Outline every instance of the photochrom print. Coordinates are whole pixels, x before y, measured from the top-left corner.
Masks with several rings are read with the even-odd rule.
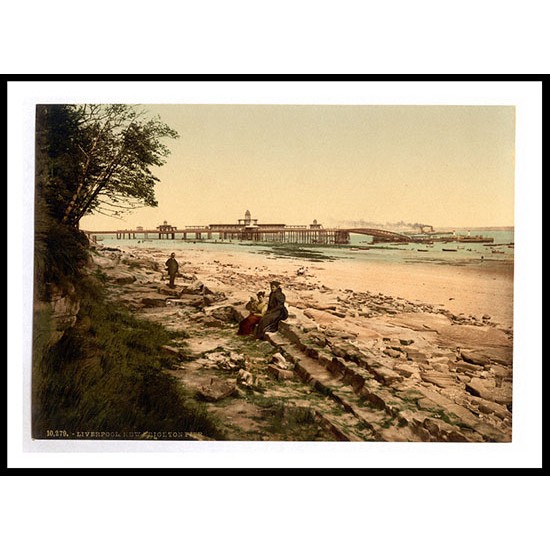
[[[440,442],[512,442],[515,107],[509,105],[70,104],[36,104],[35,159],[35,223],[32,397],[32,435],[33,439],[183,441]]]

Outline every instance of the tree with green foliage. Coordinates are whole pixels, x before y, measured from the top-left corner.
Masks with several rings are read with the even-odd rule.
[[[37,113],[37,189],[44,198],[51,216],[57,221],[65,225],[77,227],[81,218],[86,214],[97,212],[118,218],[125,211],[142,206],[157,206],[153,188],[159,180],[152,172],[151,168],[163,165],[170,152],[163,140],[178,137],[177,132],[161,121],[159,117],[150,118],[145,111],[130,105],[111,104],[99,105],[84,104],[80,105],[38,105]]]
[[[33,324],[32,433],[35,438],[59,437],[49,433],[59,429],[62,437],[74,438],[75,432],[119,432],[130,439],[156,432],[180,433],[176,438],[187,439],[186,432],[201,432],[210,437],[221,438],[223,434],[217,423],[165,369],[173,368],[172,358],[163,355],[160,346],[171,342],[172,335],[160,326],[139,320],[107,299],[97,274],[84,269],[90,257],[89,241],[77,227],[83,215],[96,211],[117,217],[126,210],[141,205],[157,206],[153,189],[158,179],[151,171],[153,167],[163,165],[169,152],[163,140],[177,137],[177,133],[157,118],[147,118],[145,113],[127,105],[39,105],[36,112],[35,197],[35,306]],[[58,315],[65,308],[66,315]]]

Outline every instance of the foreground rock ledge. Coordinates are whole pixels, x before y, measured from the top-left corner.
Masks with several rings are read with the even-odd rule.
[[[313,275],[308,278],[277,274],[285,289],[290,315],[276,333],[268,333],[267,340],[273,347],[269,358],[259,361],[253,352],[254,340],[236,336],[236,323],[249,313],[243,308],[249,295],[267,284],[272,276],[269,272],[242,273],[238,265],[215,262],[184,266],[186,276],[178,279],[176,291],[167,291],[160,266],[166,252],[151,249],[128,252],[120,250],[103,253],[98,249],[99,260],[93,268],[99,267],[107,274],[107,284],[113,299],[124,303],[140,315],[163,324],[171,329],[186,332],[185,344],[198,352],[192,359],[181,354],[177,345],[165,347],[164,352],[181,360],[179,375],[186,386],[194,385],[197,398],[216,405],[216,411],[230,426],[234,421],[233,409],[248,395],[257,395],[284,403],[308,404],[328,440],[381,441],[509,442],[512,435],[512,340],[510,331],[493,324],[489,315],[480,318],[464,315],[457,317],[440,307],[377,294],[328,288],[318,283]],[[312,403],[312,392],[322,399]],[[249,424],[255,426],[252,415]]]

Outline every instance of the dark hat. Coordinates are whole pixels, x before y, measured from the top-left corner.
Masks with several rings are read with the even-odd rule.
[[[281,286],[280,282],[276,281],[271,281],[270,285],[273,285],[279,287]]]

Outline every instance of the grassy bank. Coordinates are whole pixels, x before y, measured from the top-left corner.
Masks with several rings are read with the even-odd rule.
[[[33,371],[32,432],[34,438],[64,437],[71,438],[100,438],[89,433],[110,432],[116,438],[129,439],[154,437],[160,439],[187,439],[186,432],[199,432],[208,437],[223,438],[217,423],[205,409],[193,401],[181,384],[172,377],[168,369],[174,359],[161,351],[161,345],[170,344],[174,335],[155,323],[139,320],[120,306],[107,302],[101,282],[96,277],[88,276],[76,281],[76,294],[81,303],[75,326],[65,331],[61,340],[34,359]]]

